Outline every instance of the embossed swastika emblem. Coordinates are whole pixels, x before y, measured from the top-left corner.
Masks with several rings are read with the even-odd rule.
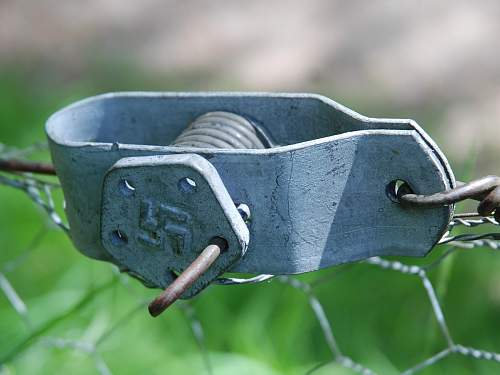
[[[248,230],[213,166],[201,156],[184,154],[159,156],[124,158],[117,162],[106,175],[103,188],[101,227],[101,241],[112,257],[146,281],[162,288],[171,283],[177,274],[185,269],[214,236],[221,236],[228,241],[229,247],[210,268],[185,294],[185,298],[192,296],[221,274],[226,271],[244,254],[248,245]]]
[[[155,249],[171,250],[177,255],[187,254],[192,246],[192,216],[187,212],[181,208],[164,203],[159,203],[151,198],[146,198],[140,201],[140,210],[139,218],[137,240],[146,246]]]

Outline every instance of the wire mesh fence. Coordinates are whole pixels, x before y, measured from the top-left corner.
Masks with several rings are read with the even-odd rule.
[[[50,230],[57,229],[69,234],[69,229],[62,217],[53,195],[59,193],[60,186],[55,179],[38,177],[28,173],[10,174],[2,173],[0,177],[0,184],[5,188],[13,188],[24,192],[46,215],[45,223],[38,232],[34,233],[26,248],[16,252],[15,256],[0,264],[0,289],[11,307],[24,323],[25,334],[19,341],[8,345],[8,350],[0,354],[0,373],[10,374],[9,364],[19,359],[32,345],[78,352],[86,356],[94,365],[96,372],[103,375],[112,374],[113,370],[106,362],[101,353],[102,345],[119,331],[125,329],[129,321],[139,314],[146,314],[147,300],[130,286],[129,279],[112,267],[110,271],[113,275],[111,279],[90,288],[64,312],[47,317],[42,324],[31,320],[30,311],[34,307],[27,303],[11,281],[11,276],[22,268],[31,254]],[[440,243],[447,246],[437,256],[419,265],[375,257],[343,269],[346,273],[361,264],[419,280],[419,285],[425,292],[434,318],[444,343],[443,347],[421,361],[399,370],[403,375],[415,374],[432,367],[447,357],[455,355],[468,357],[472,360],[486,360],[500,363],[500,353],[470,347],[465,343],[457,342],[448,325],[436,287],[428,276],[430,270],[443,265],[452,254],[481,247],[496,250],[500,248],[498,232],[480,232],[476,234],[451,234],[451,230],[457,228],[498,227],[499,223],[492,217],[475,217],[470,214],[455,217],[450,224],[450,229],[443,237]],[[335,322],[329,317],[316,293],[318,287],[327,283],[335,283],[331,273],[307,281],[295,276],[260,275],[250,278],[221,278],[216,283],[222,285],[280,283],[305,297],[323,336],[323,345],[328,348],[330,359],[325,361],[318,358],[318,364],[308,370],[309,374],[318,372],[334,363],[353,372],[367,375],[377,373],[374,369],[350,356],[343,348],[342,342],[336,338]],[[135,304],[119,318],[101,330],[100,334],[90,339],[61,337],[54,334],[54,328],[64,320],[78,319],[79,311],[106,291],[117,286],[134,296]],[[207,374],[213,373],[210,352],[219,348],[207,348],[203,325],[197,316],[195,307],[188,301],[181,301],[175,306],[185,316],[200,353]],[[0,144],[0,158],[27,158],[33,153],[44,149],[44,144],[37,144],[21,151]]]

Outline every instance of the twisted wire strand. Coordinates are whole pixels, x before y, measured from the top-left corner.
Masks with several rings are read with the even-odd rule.
[[[485,216],[487,217],[482,217],[471,219],[473,218],[468,218],[454,217],[452,221],[450,222],[449,227],[453,227],[461,225],[467,227],[474,227],[479,226],[485,224],[500,225],[500,224],[494,217],[490,216]]]

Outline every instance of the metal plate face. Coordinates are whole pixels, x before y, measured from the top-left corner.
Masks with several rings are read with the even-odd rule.
[[[117,162],[106,175],[104,179],[101,219],[101,240],[107,251],[119,262],[148,282],[160,287],[165,287],[196,258],[215,236],[223,237],[228,243],[228,249],[224,251],[210,268],[182,297],[186,298],[194,295],[226,270],[245,253],[249,239],[249,232],[213,166],[205,159],[197,155],[185,154],[178,155],[124,158]]]

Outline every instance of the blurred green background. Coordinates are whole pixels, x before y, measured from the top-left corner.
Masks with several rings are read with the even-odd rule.
[[[6,1],[0,3],[0,142],[20,149],[45,140],[43,125],[50,113],[75,100],[107,91],[142,90],[174,91],[207,90],[257,90],[318,92],[369,116],[414,118],[437,140],[451,160],[459,180],[498,173],[495,165],[498,152],[500,83],[498,51],[494,47],[500,26],[495,20],[497,2],[450,2],[411,2],[398,6],[388,0],[375,5],[355,1],[347,5],[336,1],[286,2],[210,2],[150,1],[140,2],[89,1],[85,6],[75,1],[58,3],[47,0],[38,2]],[[207,361],[214,374],[302,374],[333,359],[306,295],[279,281],[243,286],[213,286],[188,303],[176,305],[158,319],[150,319],[144,303],[157,295],[133,280],[117,274],[111,266],[85,258],[75,250],[66,235],[47,224],[44,214],[22,192],[0,185],[0,269],[28,307],[27,320],[15,312],[5,295],[0,292],[0,362],[6,359],[2,374],[89,374],[110,371],[115,374],[208,374]],[[342,353],[381,374],[395,374],[446,348],[420,278],[356,263],[297,277],[306,282],[321,280],[313,289],[322,304]],[[455,342],[489,351],[500,351],[500,255],[487,249],[457,251],[429,272]],[[500,364],[453,355],[420,372],[424,374],[499,374]],[[349,374],[353,371],[329,363],[318,369],[315,374]],[[408,264],[429,264],[447,249],[443,246],[424,259],[401,259]],[[57,339],[76,340],[80,349],[57,348]],[[204,340],[200,349],[198,322],[202,328]],[[48,153],[38,152],[33,157],[48,160]],[[98,342],[96,351],[81,344]],[[108,368],[99,367],[101,358]]]

